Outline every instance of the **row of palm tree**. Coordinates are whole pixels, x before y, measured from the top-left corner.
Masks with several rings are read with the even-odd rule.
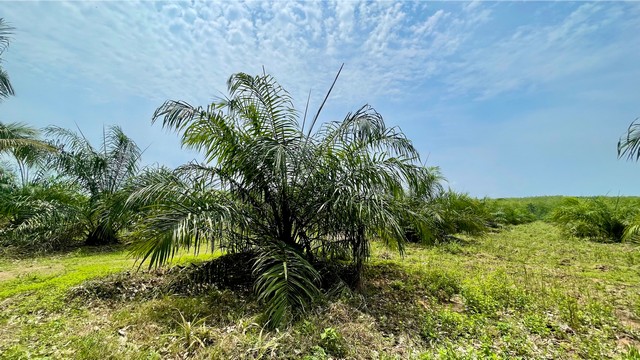
[[[269,75],[252,76],[238,72],[228,80],[229,97],[218,99],[204,109],[179,101],[168,101],[155,111],[153,121],[180,134],[183,146],[201,151],[206,161],[189,163],[174,169],[160,167],[139,169],[141,150],[118,127],[106,129],[102,146],[96,149],[81,133],[51,126],[44,130],[47,141],[40,140],[36,131],[25,126],[11,125],[5,150],[39,174],[32,180],[13,185],[13,191],[3,191],[0,213],[5,220],[0,237],[11,243],[27,238],[30,244],[59,244],[82,237],[88,245],[116,243],[123,234],[130,235],[132,252],[151,267],[165,264],[182,247],[197,249],[206,244],[210,249],[234,253],[249,251],[256,254],[253,266],[256,294],[265,304],[270,326],[277,326],[321,298],[319,264],[341,260],[351,265],[356,275],[353,284],[357,287],[372,239],[379,239],[401,251],[405,242],[406,225],[427,223],[427,213],[407,204],[408,196],[426,202],[436,198],[443,190],[437,168],[424,167],[415,147],[398,128],[387,127],[379,113],[366,105],[339,121],[318,123],[319,111],[308,119],[295,110],[291,96]],[[21,154],[28,149],[35,155],[27,161]]]
[[[29,245],[33,248],[43,250],[69,243],[81,237],[86,245],[101,245],[118,243],[118,232],[129,222],[126,211],[114,211],[114,202],[127,200],[124,194],[126,183],[137,174],[140,157],[140,151],[133,141],[124,134],[120,128],[113,127],[106,130],[102,147],[96,150],[85,137],[69,130],[56,127],[48,127],[45,131],[48,137],[47,142],[31,136],[29,143],[10,147],[8,151],[12,154],[22,176],[30,169],[37,171],[35,176],[14,181],[2,194],[3,198],[0,204],[0,213],[6,222],[0,236],[5,243]],[[30,155],[28,163],[20,156],[25,153]],[[37,147],[30,142],[41,142]]]
[[[139,169],[141,150],[118,126],[105,129],[103,144],[97,149],[80,133],[57,127],[47,127],[42,140],[38,130],[23,124],[0,123],[0,152],[11,155],[17,165],[19,176],[10,176],[4,170],[0,194],[0,243],[13,244],[24,242],[33,247],[60,245],[80,238],[88,245],[112,244],[128,234],[133,241],[131,247],[133,253],[151,266],[163,265],[182,247],[198,249],[204,245],[230,253],[250,251],[254,254],[255,289],[266,310],[268,325],[277,326],[322,297],[319,263],[346,261],[355,269],[356,287],[369,252],[370,242],[374,237],[402,251],[408,223],[426,235],[425,212],[407,205],[408,194],[419,203],[436,198],[442,192],[441,177],[436,168],[425,167],[413,145],[398,128],[387,127],[379,113],[366,104],[340,121],[318,123],[322,107],[312,116],[301,115],[294,107],[289,93],[268,74],[254,76],[238,72],[228,80],[229,97],[218,99],[205,108],[193,106],[181,101],[168,101],[155,112],[153,121],[180,134],[183,146],[203,152],[205,162],[186,164],[175,169],[153,168]],[[2,72],[1,98],[12,95],[13,91],[6,74]],[[6,47],[11,28],[0,22],[0,43]]]

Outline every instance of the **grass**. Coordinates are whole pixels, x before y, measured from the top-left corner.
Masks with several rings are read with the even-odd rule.
[[[640,246],[631,244],[605,244],[567,238],[554,226],[540,221],[504,229],[480,239],[471,238],[435,247],[409,246],[404,258],[376,243],[363,288],[359,293],[345,292],[311,310],[308,317],[277,331],[268,331],[260,325],[259,307],[250,295],[226,290],[208,289],[190,296],[168,293],[151,296],[134,296],[125,300],[69,296],[70,289],[91,279],[138,279],[143,284],[156,284],[148,281],[163,274],[131,272],[133,263],[122,248],[107,252],[78,251],[69,254],[18,260],[0,259],[0,358],[152,359],[215,358],[257,359],[262,358],[320,359],[341,358],[390,359],[608,358],[640,359]],[[176,262],[200,261],[205,258],[185,255]],[[131,287],[130,292],[145,291],[143,287]],[[116,280],[109,286],[122,286]]]

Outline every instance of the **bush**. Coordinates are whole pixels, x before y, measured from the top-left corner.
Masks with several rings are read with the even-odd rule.
[[[584,199],[574,198],[568,198],[563,201],[560,206],[553,211],[551,217],[551,221],[557,224],[568,234],[579,238],[586,238],[597,241],[610,242],[618,242],[622,241],[626,226],[637,211],[633,208],[629,206],[621,206],[617,200],[612,204],[601,197]]]
[[[321,335],[321,347],[329,353],[339,357],[344,357],[347,353],[347,346],[345,341],[341,334],[334,328],[330,327],[329,328],[325,328]]]
[[[468,195],[450,190],[441,194],[429,201],[417,202],[414,206],[419,207],[416,211],[422,215],[426,220],[423,225],[417,224],[411,224],[406,227],[406,232],[408,240],[412,242],[420,242],[430,244],[446,242],[454,238],[456,234],[463,234],[476,236],[480,236],[486,233],[488,229],[489,217],[489,213],[483,202]]]
[[[539,219],[536,215],[536,213],[542,214],[544,211],[533,203],[524,203],[518,200],[502,199],[490,200],[485,198],[484,202],[490,217],[489,225],[495,228],[507,225],[518,225],[532,222]]]

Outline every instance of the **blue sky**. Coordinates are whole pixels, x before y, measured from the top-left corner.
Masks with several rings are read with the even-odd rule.
[[[640,115],[640,2],[357,2],[215,2],[183,1],[175,3],[142,1],[84,2],[28,2],[2,2],[0,16],[16,28],[10,48],[2,55],[17,95],[0,104],[0,121],[22,121],[41,127],[51,124],[80,129],[98,144],[104,125],[118,124],[144,148],[144,162],[177,166],[198,156],[181,149],[176,136],[150,124],[152,112],[168,98],[205,106],[212,98],[225,93],[227,77],[234,72],[261,73],[263,65],[294,97],[301,110],[311,90],[311,108],[317,107],[341,63],[346,65],[324,113],[324,120],[335,120],[369,102],[383,115],[388,125],[400,126],[419,148],[427,165],[440,166],[451,187],[475,196],[592,195],[640,195],[640,164],[616,159],[616,143],[631,121]]]

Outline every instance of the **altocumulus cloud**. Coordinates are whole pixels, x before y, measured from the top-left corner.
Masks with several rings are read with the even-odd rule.
[[[366,102],[372,103],[391,125],[401,125],[429,160],[442,167],[456,189],[466,190],[475,195],[516,195],[562,193],[636,192],[633,178],[624,172],[632,165],[615,161],[614,142],[638,111],[637,80],[640,76],[640,3],[625,2],[515,2],[303,1],[182,1],[172,2],[130,1],[70,2],[4,2],[1,15],[17,28],[4,65],[14,80],[18,96],[2,104],[3,117],[32,122],[40,127],[51,123],[69,127],[78,122],[88,136],[99,138],[103,124],[120,124],[144,146],[152,139],[155,143],[145,154],[146,161],[178,165],[195,155],[179,153],[175,136],[163,134],[157,126],[149,129],[149,116],[168,97],[203,105],[224,91],[226,78],[235,72],[261,73],[263,66],[292,93],[300,109],[311,89],[311,108],[318,106],[340,64],[347,64],[324,115],[332,119]],[[588,180],[576,186],[575,175]],[[553,179],[544,176],[548,171],[559,175]],[[591,169],[609,169],[595,175]]]
[[[71,80],[90,79],[96,83],[112,85],[117,90],[161,100],[176,96],[203,101],[221,88],[227,76],[236,71],[259,72],[263,65],[297,93],[304,94],[311,88],[325,89],[340,64],[348,63],[341,81],[351,85],[338,88],[335,96],[349,101],[366,94],[370,97],[402,93],[403,89],[436,75],[478,24],[487,19],[487,10],[478,5],[474,11],[455,11],[458,5],[446,11],[424,3],[335,1],[331,2],[147,2],[73,2],[14,3],[3,6],[3,15],[18,28],[20,41],[13,46],[11,58],[20,58],[21,66],[46,76],[64,72]]]

